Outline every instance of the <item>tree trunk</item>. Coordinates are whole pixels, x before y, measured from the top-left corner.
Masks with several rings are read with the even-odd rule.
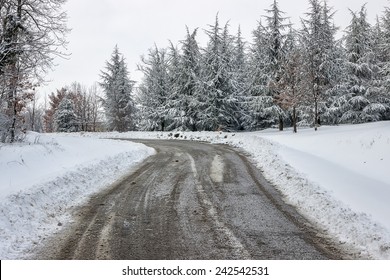
[[[10,143],[14,143],[15,141],[15,133],[16,129],[17,113],[16,106],[17,104],[16,99],[13,103],[12,114],[12,120],[10,130]]]
[[[279,131],[283,131],[284,129],[284,124],[283,117],[281,116],[279,116]]]
[[[316,93],[317,96],[316,96],[314,101],[315,103],[314,121],[315,132],[316,131],[318,130],[318,98],[316,97],[318,97],[318,93]]]
[[[191,116],[192,124],[192,131],[195,132],[197,131],[196,121],[197,117],[197,113],[196,112],[192,118]]]
[[[8,99],[7,108],[8,116],[11,120],[11,124],[9,128],[10,141],[12,144],[15,140],[15,136],[17,117],[17,91],[19,78],[20,72],[19,74],[18,63],[19,57],[15,50],[12,50],[14,53],[12,53],[8,64],[9,74],[8,95]],[[17,46],[19,38],[19,26],[17,25],[12,28],[10,35],[8,33],[10,45],[17,50]],[[17,7],[17,21],[20,22],[22,17],[22,0],[18,0]]]
[[[297,119],[296,112],[296,108],[294,105],[293,110],[293,119],[292,117],[293,125],[293,132],[296,133],[297,133]]]
[[[163,119],[161,119],[161,131],[164,132],[165,130],[165,120]]]
[[[15,140],[16,123],[17,119],[17,97],[16,99],[18,80],[18,74],[16,58],[15,58],[10,67],[10,76],[11,74],[10,81],[8,91],[8,115],[11,120],[11,124],[9,128],[10,137],[10,141],[12,144]]]

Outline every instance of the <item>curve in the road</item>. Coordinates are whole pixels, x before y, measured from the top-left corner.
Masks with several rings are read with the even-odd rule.
[[[66,230],[46,247],[37,258],[56,259],[330,259],[343,259],[343,254],[328,241],[292,207],[284,203],[280,195],[271,185],[267,183],[259,170],[241,153],[229,147],[188,141],[170,141],[146,140],[141,142],[156,149],[158,153],[148,159],[134,172],[106,191],[93,197],[88,204],[81,208],[75,225]]]

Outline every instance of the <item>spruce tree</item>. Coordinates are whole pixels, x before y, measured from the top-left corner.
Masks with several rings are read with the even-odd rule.
[[[237,99],[234,94],[234,90],[232,85],[233,75],[232,77],[233,62],[232,58],[233,44],[232,37],[229,35],[227,23],[224,28],[219,27],[218,17],[216,17],[216,21],[214,26],[210,26],[210,30],[206,32],[209,37],[209,42],[207,47],[203,56],[202,87],[202,95],[200,99],[201,107],[200,123],[202,128],[206,130],[236,129],[238,126],[238,121],[235,117],[235,113],[237,109]]]
[[[141,117],[140,124],[142,129],[147,130],[152,130],[156,131],[158,130],[165,131],[169,122],[169,118],[167,110],[169,110],[169,100],[171,97],[170,88],[171,90],[168,71],[168,62],[165,49],[158,49],[156,45],[155,47],[149,50],[149,54],[147,58],[142,58],[143,64],[138,66],[139,70],[143,72],[144,76],[139,88],[138,95],[138,101],[141,107],[140,110]]]
[[[256,29],[252,32],[253,36],[253,42],[250,47],[248,61],[248,67],[247,92],[245,100],[246,109],[246,113],[244,117],[244,127],[251,130],[268,127],[272,124],[273,120],[270,123],[264,111],[264,108],[270,101],[268,97],[263,97],[266,95],[267,89],[268,76],[266,71],[267,63],[266,64],[267,59],[266,48],[264,47],[267,43],[267,34],[260,20]]]
[[[181,74],[182,82],[181,95],[184,100],[182,108],[184,114],[183,129],[188,130],[195,131],[198,129],[199,117],[199,99],[200,91],[201,55],[196,38],[198,29],[195,29],[191,34],[187,27],[187,34],[186,38],[182,43],[181,69],[182,76]]]
[[[175,48],[171,44],[168,69],[170,80],[170,84],[171,88],[169,102],[169,110],[168,114],[172,117],[172,123],[168,129],[176,129],[186,131],[196,131],[199,120],[199,100],[200,78],[200,60],[201,56],[196,38],[197,30],[196,28],[191,34],[187,27],[187,34],[185,39],[181,43],[181,53]]]
[[[285,23],[286,19],[283,15],[284,13],[279,9],[278,2],[274,1],[270,9],[266,10],[267,14],[265,17],[265,25],[260,21],[257,28],[253,33],[254,37],[254,42],[251,49],[250,60],[249,64],[250,70],[250,78],[248,82],[250,97],[249,113],[246,119],[246,125],[253,129],[268,127],[278,123],[280,130],[283,130],[285,114],[283,110],[276,101],[279,94],[277,85],[280,79],[282,71],[282,66],[285,59],[285,55],[286,29],[291,25]]]
[[[380,55],[380,64],[381,68],[380,72],[381,80],[380,92],[378,95],[378,104],[374,110],[381,113],[381,119],[386,120],[390,120],[390,8],[387,7],[384,12],[384,15],[382,16],[380,32],[378,29],[377,31],[382,39],[380,41],[380,49],[379,47]]]
[[[268,73],[268,93],[265,95],[269,96],[269,102],[270,106],[264,109],[269,112],[268,114],[269,118],[277,119],[279,124],[279,130],[283,130],[284,126],[284,121],[285,115],[283,109],[275,102],[275,98],[279,95],[277,84],[280,79],[282,68],[285,58],[285,51],[284,46],[286,39],[285,31],[290,25],[283,22],[287,19],[281,15],[285,14],[279,9],[278,2],[275,0],[271,7],[272,8],[265,11],[269,14],[266,17],[266,30],[268,37],[266,48],[267,57],[267,66],[266,70]]]
[[[74,105],[73,101],[67,96],[65,96],[61,101],[54,115],[55,127],[57,132],[73,132],[77,131],[77,116],[75,112]]]
[[[134,115],[135,113],[135,106],[132,95],[133,87],[134,83],[130,80],[125,59],[119,51],[116,45],[112,54],[110,61],[106,61],[106,70],[101,72],[101,78],[102,82],[100,84],[105,95],[104,101],[103,103],[105,111],[107,124],[107,129],[111,131],[116,131],[123,132],[135,129]]]
[[[181,88],[181,73],[180,56],[178,48],[174,46],[172,42],[170,42],[170,46],[167,53],[168,57],[167,70],[167,84],[169,96],[166,101],[166,130],[182,129],[183,115],[181,107],[182,100],[179,93]]]
[[[341,106],[342,115],[340,121],[343,123],[358,123],[379,120],[381,111],[377,109],[382,107],[376,102],[378,91],[373,83],[378,67],[375,63],[375,57],[371,40],[371,27],[368,22],[365,4],[358,13],[351,11],[352,19],[350,24],[347,29],[346,41],[347,67],[347,75],[345,85],[345,94],[342,95],[339,102]]]
[[[234,91],[237,101],[237,109],[235,117],[238,121],[238,129],[243,130],[245,126],[245,117],[247,110],[247,106],[246,101],[248,92],[247,83],[248,75],[247,58],[245,50],[245,43],[241,33],[241,28],[239,27],[234,43],[233,60],[233,75],[234,79],[232,83]]]
[[[307,114],[312,119],[307,122],[315,127],[316,131],[321,123],[320,118],[322,113],[326,111],[328,100],[339,81],[342,72],[340,66],[341,65],[339,44],[335,39],[337,29],[333,23],[333,18],[334,14],[327,4],[322,5],[319,0],[309,0],[310,8],[306,19],[302,20],[303,28],[301,32],[301,44],[305,54],[305,59],[303,64],[304,68],[304,78],[307,95],[305,97],[308,111]]]

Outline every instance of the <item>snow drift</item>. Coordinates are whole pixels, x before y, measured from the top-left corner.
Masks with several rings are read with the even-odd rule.
[[[85,202],[91,195],[108,186],[129,171],[133,167],[155,151],[141,144],[132,143],[127,141],[91,139],[78,137],[64,137],[57,135],[42,135],[29,132],[26,143],[0,146],[0,259],[18,259],[29,258],[33,252],[35,247],[40,245],[46,238],[68,224],[72,219],[72,210],[77,206]]]

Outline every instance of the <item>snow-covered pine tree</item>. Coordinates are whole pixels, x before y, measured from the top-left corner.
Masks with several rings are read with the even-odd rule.
[[[267,127],[270,125],[265,117],[264,110],[264,100],[263,96],[265,95],[268,78],[266,71],[266,50],[265,46],[267,41],[267,35],[260,19],[257,27],[253,32],[253,41],[250,47],[248,59],[248,77],[246,82],[247,86],[247,92],[245,100],[245,106],[244,125],[245,129],[250,129],[252,130]]]
[[[247,101],[248,90],[247,85],[248,75],[247,58],[245,48],[245,43],[242,37],[241,28],[239,26],[237,34],[235,38],[234,46],[233,59],[233,68],[234,74],[233,86],[237,100],[237,109],[235,118],[238,120],[239,124],[238,129],[243,130],[245,126],[245,117],[248,111],[247,104],[246,99]]]
[[[226,110],[224,120],[221,121],[225,123],[223,126],[227,129],[234,130],[238,130],[241,126],[239,114],[241,110],[241,105],[240,101],[242,92],[242,89],[237,85],[239,84],[238,80],[240,77],[238,74],[238,67],[236,58],[235,45],[235,40],[234,36],[230,35],[229,30],[229,25],[230,24],[226,23],[223,30],[222,37],[222,47],[221,52],[225,75],[224,87],[223,88],[225,95],[226,99],[224,101],[223,106]]]
[[[169,110],[174,113],[173,128],[185,131],[196,131],[197,129],[199,110],[199,98],[200,62],[201,56],[196,38],[197,32],[197,28],[191,33],[187,27],[186,32],[187,30],[186,38],[181,43],[181,54],[177,54],[179,53],[171,47],[171,56],[169,68],[169,76],[174,77],[171,83],[172,88],[171,93],[170,103],[173,103]]]
[[[374,58],[373,60],[377,63],[376,64],[380,66],[381,62],[384,61],[384,55],[382,52],[382,47],[384,43],[384,35],[382,31],[381,21],[380,20],[379,15],[378,17],[377,15],[375,24],[372,26],[371,31],[371,49],[373,50]]]
[[[134,120],[135,114],[135,106],[132,95],[134,82],[130,80],[124,57],[119,51],[117,45],[115,47],[110,60],[106,62],[106,70],[101,72],[101,80],[100,85],[102,88],[105,96],[103,105],[105,110],[107,125],[108,130],[123,132],[135,129],[135,124]]]
[[[233,86],[233,41],[228,31],[228,23],[223,29],[219,27],[218,15],[215,24],[210,26],[210,30],[205,31],[209,37],[209,42],[204,52],[203,59],[201,98],[200,127],[205,130],[237,129],[239,125],[238,121],[235,117],[238,103]]]
[[[380,22],[379,17],[377,16],[375,25],[371,29],[370,43],[371,45],[371,62],[374,67],[372,69],[372,75],[370,84],[371,88],[370,90],[373,96],[376,96],[376,102],[381,104],[385,108],[377,108],[382,111],[381,116],[381,120],[390,120],[390,93],[389,88],[384,87],[384,82],[385,72],[383,71],[385,63],[385,56],[382,52],[382,48],[384,40],[384,38]]]
[[[278,1],[274,0],[270,8],[266,10],[267,14],[264,18],[266,22],[265,27],[260,20],[258,26],[253,32],[254,41],[251,48],[249,59],[249,77],[248,81],[249,101],[249,111],[245,122],[247,128],[255,129],[269,127],[275,124],[279,123],[279,129],[283,130],[285,114],[283,110],[275,101],[279,94],[277,84],[281,75],[281,68],[285,58],[285,53],[284,46],[286,39],[286,34],[285,30],[291,25],[284,22],[287,20],[283,16],[284,12],[279,9]]]
[[[345,44],[347,60],[346,64],[347,70],[346,80],[343,87],[346,92],[338,98],[338,102],[342,114],[340,120],[341,123],[359,123],[371,121],[375,121],[380,119],[381,110],[377,110],[382,106],[376,102],[378,92],[377,88],[372,84],[378,71],[378,67],[375,63],[375,56],[372,48],[371,33],[371,27],[367,20],[367,14],[365,5],[363,5],[359,13],[351,11],[352,18],[351,22],[346,31]]]
[[[270,9],[265,10],[268,14],[265,18],[267,23],[265,28],[268,36],[266,51],[267,66],[265,70],[267,73],[268,78],[267,85],[267,91],[265,98],[268,101],[263,103],[267,104],[264,110],[270,120],[275,119],[279,124],[279,130],[283,130],[285,114],[283,110],[275,101],[275,100],[279,94],[277,84],[279,82],[285,57],[285,51],[284,46],[286,39],[285,30],[291,25],[284,23],[287,18],[283,17],[284,12],[279,9],[278,2],[275,0],[274,1]]]
[[[377,32],[381,38],[380,42],[380,49],[379,47],[380,55],[380,64],[381,68],[380,72],[381,82],[380,91],[378,95],[378,102],[382,105],[376,106],[375,111],[381,111],[381,119],[386,120],[390,120],[390,8],[386,7],[383,15],[381,19],[381,30],[377,30]]]
[[[170,84],[168,72],[168,61],[166,57],[166,49],[158,49],[157,46],[149,50],[148,58],[143,57],[142,59],[143,65],[139,65],[138,69],[143,72],[144,76],[138,90],[138,102],[140,105],[140,125],[142,130],[151,130],[155,131],[159,130],[164,131],[166,130],[168,120],[167,115],[167,109],[170,96]]]
[[[305,71],[304,73],[308,92],[306,98],[309,108],[313,111],[312,113],[314,120],[312,121],[316,131],[319,124],[319,103],[323,100],[324,90],[322,84],[324,83],[321,71],[321,66],[323,62],[322,53],[323,49],[321,45],[322,39],[321,37],[322,33],[322,6],[318,0],[309,0],[310,10],[307,14],[308,19],[302,21],[303,28],[301,36],[303,49],[306,54],[306,60],[304,61]]]
[[[183,112],[181,109],[183,101],[180,95],[181,86],[181,71],[180,56],[178,48],[170,41],[170,46],[167,52],[168,61],[167,64],[167,68],[168,90],[169,96],[166,102],[166,129],[168,131],[177,129],[179,130],[183,130],[182,126],[183,122]]]
[[[336,40],[336,34],[339,29],[335,26],[333,18],[335,13],[332,7],[329,7],[325,0],[322,7],[322,17],[323,23],[322,34],[322,44],[324,48],[323,59],[323,65],[322,63],[323,71],[324,91],[322,100],[319,103],[318,119],[319,123],[317,124],[321,125],[321,122],[325,124],[337,124],[339,115],[335,115],[336,111],[333,110],[334,101],[338,99],[343,90],[342,84],[345,78],[346,72],[346,57],[345,50],[342,39]]]
[[[302,29],[300,38],[302,47],[305,54],[304,67],[304,78],[307,95],[305,97],[307,103],[307,107],[310,111],[307,115],[311,117],[312,121],[306,120],[317,130],[321,122],[320,119],[321,113],[325,111],[327,107],[327,102],[335,87],[339,82],[341,75],[341,61],[339,44],[335,39],[337,29],[334,25],[333,20],[334,13],[327,5],[325,1],[323,5],[319,0],[309,0],[310,8],[306,14],[307,18],[302,20]]]
[[[54,132],[55,130],[55,121],[54,116],[62,99],[68,94],[67,89],[63,87],[59,91],[57,88],[56,93],[52,93],[47,96],[48,100],[47,104],[48,106],[45,105],[46,108],[45,113],[43,117],[44,127],[44,131],[48,133]]]
[[[61,100],[61,101],[54,115],[55,131],[60,132],[73,132],[77,131],[77,117],[75,113],[73,100],[66,96]]]

